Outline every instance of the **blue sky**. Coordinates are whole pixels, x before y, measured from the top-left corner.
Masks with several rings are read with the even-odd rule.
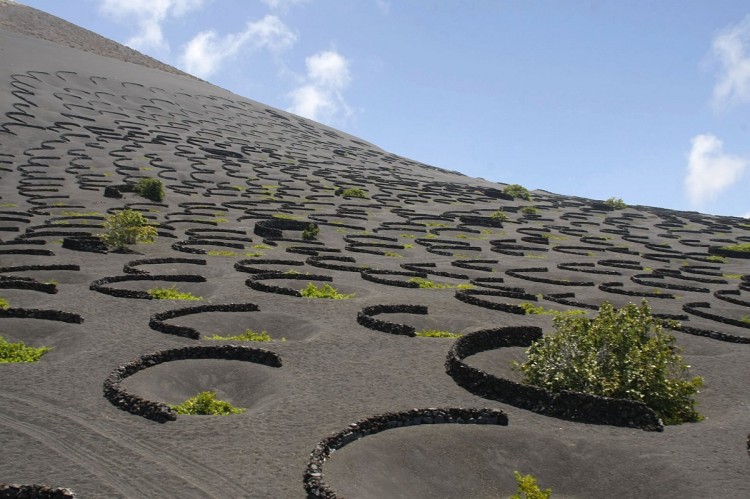
[[[21,2],[121,42],[245,97],[309,117],[358,136],[396,154],[479,178],[597,199],[620,197],[627,203],[750,217],[750,3],[743,1],[646,0],[583,1],[459,0],[437,2],[408,0],[25,0]]]

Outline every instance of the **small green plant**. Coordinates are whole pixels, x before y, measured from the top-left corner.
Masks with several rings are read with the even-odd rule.
[[[303,297],[308,298],[317,298],[341,300],[353,298],[355,294],[343,294],[337,291],[335,288],[328,284],[324,284],[319,288],[310,281],[307,286],[300,291]]]
[[[45,347],[34,347],[26,346],[23,342],[11,343],[0,336],[0,363],[23,363],[36,362],[46,353],[52,349]]]
[[[10,306],[10,305],[7,299],[3,298],[0,298],[0,309],[7,310]]]
[[[0,204],[0,208],[10,208],[17,207],[17,204],[8,202],[9,203],[4,203]]]
[[[510,219],[509,218],[502,210],[498,210],[491,214],[491,218],[498,221],[502,222],[506,222]]]
[[[140,242],[145,243],[152,243],[156,240],[157,232],[156,228],[148,223],[148,221],[140,212],[133,210],[125,209],[108,216],[104,224],[105,233],[98,235],[104,243],[117,249],[123,249],[130,245]]]
[[[743,243],[745,244],[740,244],[724,246],[721,249],[738,252],[749,253],[750,253],[750,243]]]
[[[727,273],[723,274],[723,277],[727,279],[741,279],[743,275],[744,274],[732,274]]]
[[[743,315],[740,320],[742,322],[748,324],[750,324],[750,315]]]
[[[210,256],[218,256],[227,257],[236,256],[236,252],[229,250],[209,250],[207,254]]]
[[[463,284],[452,285],[445,283],[437,283],[427,279],[419,277],[409,278],[408,282],[412,283],[416,283],[420,289],[472,289],[473,285],[467,283]]]
[[[64,211],[59,214],[63,216],[74,217],[85,217],[92,216],[103,217],[106,215],[100,212],[94,211],[87,212],[73,211]]]
[[[196,296],[188,292],[183,292],[176,289],[176,285],[174,285],[169,288],[154,288],[147,291],[153,299],[175,300],[192,301],[199,301],[203,299],[202,297]]]
[[[272,217],[277,219],[288,220],[298,220],[300,216],[297,216],[289,214],[280,213],[278,214],[273,214]]]
[[[538,213],[538,209],[536,207],[530,206],[526,206],[521,209],[521,213],[528,215],[534,215]]]
[[[247,252],[243,255],[246,257],[251,258],[256,258],[264,256],[265,255],[261,252]]]
[[[385,251],[387,252],[384,252],[384,256],[389,257],[396,258],[400,258],[404,257],[400,254],[396,252],[389,251]]]
[[[627,205],[621,198],[611,197],[603,202],[605,204],[616,210],[624,209],[627,208]]]
[[[359,188],[348,188],[344,189],[340,189],[336,192],[341,196],[344,197],[363,198],[367,198],[366,193],[363,189]]]
[[[509,499],[549,499],[552,495],[552,491],[550,488],[542,490],[537,483],[536,478],[531,475],[522,475],[517,471],[513,471],[517,482],[517,488],[516,493]]]
[[[719,263],[726,263],[727,261],[728,260],[724,257],[719,255],[711,255],[705,258],[708,261]]]
[[[525,382],[556,392],[570,390],[610,397],[638,400],[650,407],[667,425],[700,420],[701,416],[696,412],[694,396],[702,385],[702,377],[689,377],[688,369],[675,344],[675,338],[664,331],[664,322],[653,316],[645,299],[640,306],[632,304],[617,310],[608,302],[603,303],[596,318],[557,315],[553,321],[558,334],[543,337],[531,345],[527,351],[527,362],[523,364],[514,363],[514,368],[522,372]]]
[[[136,192],[141,196],[155,202],[161,202],[164,198],[165,195],[162,180],[155,178],[141,178],[137,183],[135,187]]]
[[[260,243],[256,243],[258,244],[253,244],[252,247],[254,249],[272,249],[272,247],[268,245]]]
[[[448,331],[436,330],[432,330],[426,329],[424,330],[418,331],[414,334],[418,337],[439,338],[457,338],[463,335],[456,333],[452,333]]]
[[[519,304],[520,307],[524,309],[526,315],[551,315],[555,316],[562,315],[566,315],[570,316],[577,315],[584,315],[587,313],[583,310],[579,309],[571,309],[563,311],[560,311],[552,309],[546,309],[541,306],[535,305],[529,302],[524,302]]]
[[[216,334],[206,338],[212,340],[219,340],[242,341],[246,341],[267,342],[272,341],[271,337],[266,331],[256,332],[251,329],[247,329],[244,333],[238,335],[228,336],[223,336]]]
[[[231,403],[216,399],[217,394],[212,391],[204,391],[178,405],[169,406],[178,414],[187,415],[219,415],[223,416],[243,413],[247,409],[234,407]]]
[[[308,224],[307,228],[303,230],[302,235],[304,240],[315,240],[320,232],[319,227],[315,224]]]
[[[529,201],[531,200],[530,192],[524,187],[518,184],[511,184],[506,186],[503,190],[504,193],[509,195],[513,197]]]

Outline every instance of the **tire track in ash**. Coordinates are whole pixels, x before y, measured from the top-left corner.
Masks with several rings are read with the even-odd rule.
[[[107,461],[111,462],[111,469],[121,469],[121,460],[112,461],[102,456],[102,444],[114,445],[118,447],[105,451],[103,455],[119,456],[124,449],[138,456],[135,460],[131,459],[127,462],[142,463],[149,473],[134,473],[140,476],[153,473],[154,468],[165,470],[157,474],[162,477],[168,474],[188,484],[202,493],[202,497],[225,497],[229,496],[242,497],[249,492],[235,483],[234,479],[200,462],[177,453],[168,451],[157,445],[134,441],[131,434],[98,423],[92,420],[66,413],[53,404],[36,399],[30,399],[9,393],[0,393],[0,398],[12,399],[15,404],[24,403],[35,411],[51,414],[58,424],[62,418],[79,427],[68,433],[80,438],[88,436],[88,431],[102,438],[93,441],[91,446],[79,445],[85,456],[96,456],[92,461],[96,462]],[[155,482],[141,482],[148,486],[146,495],[152,495],[157,489],[163,492],[163,497],[168,497],[173,488],[165,489],[159,485],[163,480]],[[65,449],[74,444],[55,436],[55,440],[62,440]],[[111,477],[111,472],[106,471],[101,476]],[[74,459],[78,463],[88,467],[88,462],[84,463]],[[55,434],[42,429],[40,433]],[[132,485],[129,479],[125,482],[128,486]],[[28,415],[22,414],[23,419],[28,419]],[[0,421],[5,419],[0,414]],[[46,444],[43,440],[38,439],[41,443]]]

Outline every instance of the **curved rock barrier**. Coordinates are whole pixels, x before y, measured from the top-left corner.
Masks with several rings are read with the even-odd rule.
[[[416,336],[416,328],[412,326],[404,324],[400,324],[384,320],[376,319],[373,316],[381,314],[387,314],[398,313],[428,315],[428,307],[420,305],[375,305],[364,308],[357,314],[357,322],[361,325],[370,329],[397,335],[403,335],[412,337]]]
[[[746,259],[750,258],[750,252],[744,251],[739,251],[727,249],[722,247],[714,246],[710,246],[708,249],[708,253],[712,255],[717,255],[731,258]]]
[[[0,318],[38,319],[55,321],[69,323],[81,324],[85,321],[82,316],[78,314],[69,312],[54,310],[43,309],[11,308],[4,309],[0,308]]]
[[[333,278],[325,275],[307,274],[290,274],[275,272],[271,273],[257,274],[246,280],[245,284],[252,289],[259,291],[299,297],[303,296],[299,290],[285,287],[272,285],[262,282],[266,280],[276,280],[280,279],[287,280],[300,280],[317,281],[332,282]]]
[[[445,365],[447,372],[459,386],[478,396],[508,404],[540,414],[576,422],[638,428],[648,431],[663,431],[662,423],[654,411],[641,402],[623,399],[618,399],[565,390],[555,393],[536,386],[519,383],[484,372],[465,363],[464,358],[485,351],[507,347],[528,347],[536,340],[542,338],[542,329],[537,327],[506,327],[478,331],[465,335],[457,340],[449,352]]]
[[[205,346],[185,347],[161,351],[142,356],[138,359],[113,370],[104,382],[103,389],[104,395],[113,405],[126,412],[162,423],[176,420],[177,414],[165,403],[150,401],[136,395],[130,394],[121,387],[122,380],[140,371],[159,364],[179,360],[210,359],[247,361],[272,367],[282,367],[281,358],[275,353],[264,349],[233,345],[222,345],[220,346]]]
[[[362,279],[373,282],[387,285],[415,289],[420,287],[418,282],[411,282],[407,280],[390,279],[381,276],[387,275],[390,276],[399,276],[411,278],[427,278],[427,273],[420,271],[416,272],[410,271],[399,271],[368,269],[361,272]]]
[[[323,465],[330,458],[331,454],[356,440],[388,430],[396,428],[428,424],[467,424],[508,426],[508,416],[500,410],[484,408],[480,409],[448,408],[428,408],[426,409],[416,409],[395,413],[387,413],[366,418],[350,424],[345,429],[331,435],[317,444],[311,453],[303,478],[304,487],[309,497],[328,499],[342,498],[324,481]]]
[[[480,296],[505,297],[533,301],[538,301],[538,298],[534,295],[523,292],[516,289],[508,290],[502,290],[495,288],[494,289],[462,290],[456,292],[454,297],[460,301],[473,305],[493,310],[499,310],[504,312],[522,315],[526,315],[526,310],[520,306],[507,303],[500,303],[480,298]]]
[[[251,303],[244,303],[236,304],[231,304],[203,305],[170,310],[152,315],[149,321],[149,327],[154,330],[167,334],[185,337],[193,339],[200,339],[200,332],[191,327],[172,324],[169,324],[164,321],[189,315],[208,312],[252,312],[261,310],[258,305]]]
[[[40,282],[33,278],[11,275],[13,276],[8,276],[0,275],[0,289],[10,289],[29,290],[47,293],[50,294],[56,294],[58,291],[56,284]]]
[[[172,257],[167,257],[165,258],[156,258],[136,260],[129,262],[123,266],[123,272],[127,274],[152,275],[147,271],[136,268],[137,267],[146,265],[169,264],[175,263],[207,266],[207,262],[205,259]]]
[[[540,277],[532,276],[527,274],[548,273],[548,268],[544,267],[537,267],[535,268],[530,268],[510,269],[505,271],[506,275],[525,280],[561,286],[593,286],[596,284],[591,281],[570,281]]]
[[[206,282],[206,278],[202,276],[189,274],[185,275],[164,275],[137,274],[130,275],[106,277],[92,282],[88,289],[112,296],[119,297],[151,300],[153,297],[146,291],[119,289],[106,286],[108,284],[133,281],[156,281],[179,282]]]
[[[0,499],[73,499],[77,497],[75,493],[70,488],[55,488],[44,485],[30,484],[16,484],[0,483]]]

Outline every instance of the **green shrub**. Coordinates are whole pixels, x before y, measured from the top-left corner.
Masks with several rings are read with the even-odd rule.
[[[236,252],[229,250],[209,250],[207,253],[208,256],[218,256],[227,257],[236,256]]]
[[[98,235],[104,243],[117,249],[123,249],[130,245],[140,242],[147,243],[151,243],[156,240],[157,232],[156,228],[149,224],[147,219],[138,211],[125,209],[107,217],[104,225],[106,232]]]
[[[148,292],[152,297],[154,299],[176,300],[193,301],[199,301],[203,299],[202,297],[196,296],[188,292],[183,292],[176,289],[176,285],[174,285],[169,288],[157,288],[149,289]]]
[[[741,252],[749,252],[750,254],[750,243],[743,243],[745,244],[741,244],[724,246],[721,249],[732,251]]]
[[[366,198],[366,193],[363,189],[359,188],[350,188],[342,189],[344,188],[337,190],[337,194],[343,197]]]
[[[0,363],[23,363],[36,362],[46,353],[52,349],[45,347],[34,347],[26,346],[23,342],[11,343],[0,336]]]
[[[416,283],[420,289],[472,289],[473,285],[467,283],[454,285],[443,283],[437,283],[427,279],[419,277],[414,277],[416,278],[411,278],[407,281],[411,283]]]
[[[315,224],[309,224],[306,229],[303,230],[302,234],[303,240],[315,240],[320,232],[319,227]]]
[[[531,475],[522,475],[517,471],[513,471],[517,482],[517,488],[516,493],[509,499],[549,499],[552,494],[552,490],[548,488],[549,489],[542,490],[537,483],[536,479]]]
[[[663,322],[653,316],[645,299],[640,307],[634,304],[616,310],[610,303],[605,302],[594,319],[558,315],[553,319],[557,334],[543,337],[527,350],[527,363],[513,366],[523,373],[525,382],[556,392],[570,390],[610,397],[637,400],[647,404],[667,425],[702,419],[695,410],[694,396],[702,385],[702,377],[689,378],[687,366],[680,355],[673,336],[664,332]]]
[[[491,218],[502,222],[506,222],[510,219],[509,218],[502,210],[498,210],[491,214]]]
[[[513,197],[529,201],[531,200],[530,192],[524,187],[518,184],[511,184],[506,186],[503,190],[504,193],[509,195]]]
[[[141,196],[155,202],[161,202],[164,198],[165,195],[162,180],[155,178],[141,178],[137,183],[135,187],[137,193]]]
[[[521,212],[528,215],[534,215],[538,213],[538,209],[536,207],[530,206],[526,206],[521,209]]]
[[[0,309],[6,310],[7,309],[11,306],[10,305],[7,299],[3,298],[0,297]]]
[[[215,334],[206,339],[215,340],[245,341],[250,341],[265,342],[272,341],[271,337],[266,331],[256,332],[248,328],[245,332],[239,335],[229,336],[223,336]]]
[[[627,208],[627,205],[621,198],[611,197],[605,201],[604,200],[604,204],[605,204],[616,210],[623,209]]]
[[[728,260],[724,257],[719,255],[711,255],[705,258],[708,261],[719,263],[726,263],[727,261]]]
[[[560,311],[552,309],[546,309],[542,306],[535,305],[529,302],[524,302],[519,304],[520,307],[524,309],[526,315],[566,315],[570,316],[575,315],[584,315],[587,313],[583,310],[579,309],[571,309],[563,311]]]
[[[424,330],[418,331],[415,333],[417,337],[440,338],[457,338],[463,335],[456,333],[452,333],[448,331],[436,330],[430,330],[426,329]]]
[[[220,415],[224,416],[234,414],[239,414],[245,412],[245,408],[237,408],[228,402],[216,399],[216,393],[211,391],[204,391],[178,405],[169,406],[178,414],[187,415]]]
[[[319,288],[310,281],[307,286],[300,291],[303,297],[310,298],[314,298],[335,299],[337,300],[354,298],[354,294],[343,294],[338,292],[335,288],[328,284],[324,284]]]

